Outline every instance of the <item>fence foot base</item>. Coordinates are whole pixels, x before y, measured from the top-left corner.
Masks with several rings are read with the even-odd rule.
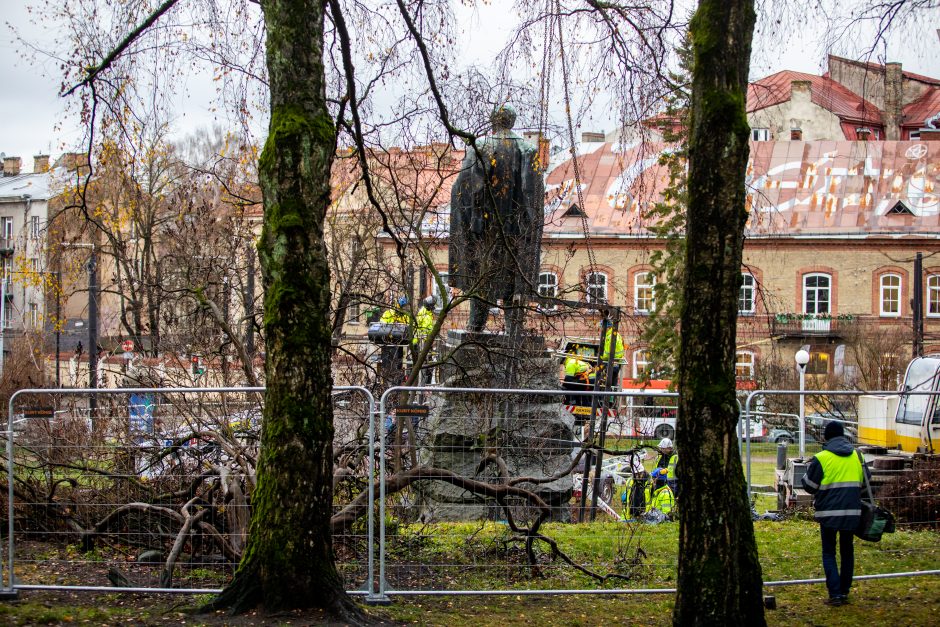
[[[366,596],[364,600],[367,605],[386,606],[391,605],[392,602],[389,596],[385,594],[371,594]]]
[[[0,590],[0,601],[9,601],[16,600],[20,597],[18,591],[14,589],[15,590]]]

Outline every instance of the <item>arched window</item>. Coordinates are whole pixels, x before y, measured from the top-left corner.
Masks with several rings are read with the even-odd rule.
[[[655,294],[654,294],[656,279],[656,275],[651,272],[639,272],[634,275],[634,312],[640,314],[647,314],[655,310]]]
[[[831,278],[828,274],[814,273],[804,275],[803,280],[803,313],[810,314],[821,314],[830,313],[831,291]]]
[[[586,289],[587,301],[590,303],[608,303],[608,278],[606,274],[602,272],[591,272],[586,275]]]
[[[880,315],[883,317],[896,317],[900,316],[901,291],[901,277],[896,274],[885,274],[880,277]]]

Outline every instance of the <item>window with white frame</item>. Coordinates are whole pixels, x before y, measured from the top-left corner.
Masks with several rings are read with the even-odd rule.
[[[40,220],[39,216],[31,216],[30,219],[29,234],[32,239],[38,239],[40,235]]]
[[[927,282],[926,315],[929,317],[940,317],[940,275],[935,274],[927,276]]]
[[[608,303],[608,278],[606,274],[602,272],[591,272],[586,275],[586,287],[587,301],[590,303]]]
[[[633,351],[632,358],[632,379],[641,379],[650,370],[651,366],[649,354],[646,350],[640,350]]]
[[[754,141],[770,141],[770,128],[751,128],[751,139]]]
[[[14,230],[13,226],[14,222],[12,217],[2,217],[0,220],[0,233],[3,239],[12,239]]]
[[[753,380],[755,373],[755,354],[750,351],[736,351],[736,365],[735,363],[736,378],[740,379]]]
[[[810,314],[823,314],[830,313],[831,278],[828,274],[814,273],[804,275],[803,280],[803,305],[804,309],[803,313]]]
[[[656,277],[654,273],[650,272],[639,272],[634,275],[634,307],[635,313],[649,313],[655,310],[655,291]]]
[[[13,316],[13,310],[14,308],[11,303],[6,303],[3,312],[3,322],[2,329],[11,328],[12,324]]]
[[[38,258],[33,257],[29,259],[29,263],[30,269],[33,273],[38,273],[40,270],[40,263]]]
[[[896,317],[900,316],[901,287],[901,276],[894,274],[885,274],[880,277],[880,315],[883,317]]]
[[[438,272],[443,286],[443,296],[437,281],[431,276],[432,295],[435,297],[436,303],[435,309],[439,311],[445,304],[445,301],[449,301],[449,297],[448,290],[449,284],[448,282],[449,274],[445,272]]]
[[[11,280],[12,273],[12,269],[13,261],[11,257],[4,257],[0,262],[0,273],[2,273],[2,280],[8,282]]]
[[[545,298],[557,298],[558,294],[558,277],[554,272],[546,271],[539,274],[537,287],[539,296]],[[539,307],[542,309],[556,309],[556,305],[545,304]]]
[[[755,280],[752,274],[746,273],[742,273],[742,283],[739,292],[739,314],[752,314],[755,310]]]
[[[27,324],[33,328],[37,328],[39,325],[39,314],[38,305],[35,303],[30,303],[29,302]]]

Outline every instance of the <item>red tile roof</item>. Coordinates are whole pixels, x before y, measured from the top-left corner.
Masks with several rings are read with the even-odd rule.
[[[876,234],[927,234],[940,238],[940,142],[866,142],[842,141],[798,142],[752,142],[747,174],[749,218],[747,228],[750,237],[768,237],[801,235],[855,237]],[[641,211],[660,199],[668,180],[668,171],[657,161],[664,144],[636,145],[622,151],[606,143],[597,150],[580,158],[579,164],[583,173],[582,195],[591,235],[600,238],[612,237],[649,236],[649,221]],[[550,171],[546,181],[547,236],[582,236],[581,218],[563,216],[572,203],[578,203],[570,161]],[[886,215],[901,200],[913,215]]]
[[[926,91],[921,97],[906,106],[902,109],[903,121],[902,126],[914,128],[924,128],[926,119],[940,114],[940,89],[932,89]]]
[[[791,82],[796,81],[806,81],[810,83],[811,101],[821,107],[825,108],[841,118],[864,123],[880,125],[882,120],[880,111],[874,104],[861,98],[839,83],[829,78],[806,73],[784,70],[761,79],[750,84],[748,90],[747,109],[749,113],[788,101],[791,96]]]

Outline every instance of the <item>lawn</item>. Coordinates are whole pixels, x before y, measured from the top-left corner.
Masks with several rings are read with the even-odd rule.
[[[551,524],[546,530],[574,559],[597,567],[606,566],[613,572],[629,573],[630,579],[599,584],[565,566],[543,565],[542,577],[534,577],[511,549],[500,549],[509,534],[504,524],[473,525],[462,523],[402,527],[390,540],[389,577],[397,577],[396,568],[405,562],[441,565],[438,578],[415,580],[431,588],[456,590],[463,586],[479,589],[640,588],[674,588],[678,524],[636,527],[607,521],[581,525]],[[390,624],[446,625],[453,627],[488,625],[594,625],[608,622],[659,625],[671,624],[673,594],[554,595],[456,596],[406,596],[392,592],[392,606],[367,608],[372,617]],[[312,612],[280,614],[275,621],[258,614],[234,618],[222,615],[192,615],[189,611],[208,597],[26,591],[18,601],[0,604],[0,623],[15,625],[90,623],[97,624],[131,623],[149,625],[185,622],[190,625],[318,624],[320,616]],[[823,584],[805,584],[765,588],[765,593],[775,597],[777,608],[766,613],[770,625],[919,625],[936,624],[940,606],[940,579],[936,575],[911,578],[856,581],[850,605],[833,609],[821,604],[825,594]],[[810,520],[793,519],[780,522],[758,521],[755,526],[765,581],[822,577],[817,525]],[[875,544],[857,541],[857,575],[940,569],[940,532],[902,530]],[[637,547],[646,555],[635,564],[622,559],[637,556]],[[408,551],[394,551],[407,538]]]

